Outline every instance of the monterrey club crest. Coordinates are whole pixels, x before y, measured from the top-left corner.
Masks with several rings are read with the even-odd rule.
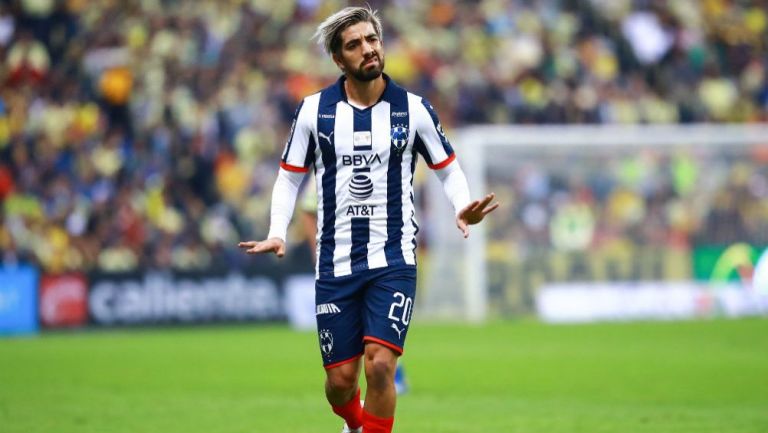
[[[319,331],[319,338],[320,346],[323,356],[330,357],[333,349],[333,337],[331,331],[327,329],[322,329],[324,330]]]
[[[408,141],[409,132],[407,126],[398,125],[391,128],[391,141],[392,145],[397,153],[401,154],[407,145]]]

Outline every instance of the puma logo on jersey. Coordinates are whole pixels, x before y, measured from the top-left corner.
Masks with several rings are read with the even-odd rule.
[[[325,135],[325,134],[319,131],[318,132],[318,136],[327,140],[328,144],[331,145],[333,144],[331,140],[331,138],[333,135],[335,131],[332,131],[329,135]]]
[[[402,339],[402,332],[405,331],[405,328],[401,329],[399,329],[397,325],[395,323],[391,323],[391,326],[398,334],[399,339]]]
[[[332,314],[336,313],[340,313],[342,311],[335,304],[331,303],[327,303],[325,304],[321,304],[316,306],[316,315]]]

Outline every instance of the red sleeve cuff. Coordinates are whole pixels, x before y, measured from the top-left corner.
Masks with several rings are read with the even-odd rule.
[[[292,172],[302,173],[306,173],[310,170],[309,169],[308,167],[303,167],[295,166],[288,164],[283,161],[280,162],[280,167],[285,170]]]
[[[454,161],[456,157],[455,153],[453,153],[445,160],[437,164],[431,165],[428,164],[429,168],[434,170],[438,170],[443,168],[447,166],[452,162]]]

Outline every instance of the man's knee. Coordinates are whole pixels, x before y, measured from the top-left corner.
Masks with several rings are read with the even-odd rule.
[[[352,368],[345,368],[345,366],[341,366],[327,371],[327,386],[333,391],[337,393],[349,393],[354,392],[357,386],[357,371]]]
[[[366,345],[365,358],[365,370],[368,386],[379,387],[388,386],[394,379],[397,361],[397,355],[389,348],[373,343]]]

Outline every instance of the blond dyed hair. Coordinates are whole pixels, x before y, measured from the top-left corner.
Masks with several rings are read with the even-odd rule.
[[[324,50],[330,55],[337,53],[341,47],[341,33],[347,28],[360,22],[368,22],[372,24],[377,35],[382,39],[382,25],[377,10],[373,10],[370,6],[365,7],[347,7],[335,13],[324,20],[318,27],[313,37],[319,45],[323,46]]]

